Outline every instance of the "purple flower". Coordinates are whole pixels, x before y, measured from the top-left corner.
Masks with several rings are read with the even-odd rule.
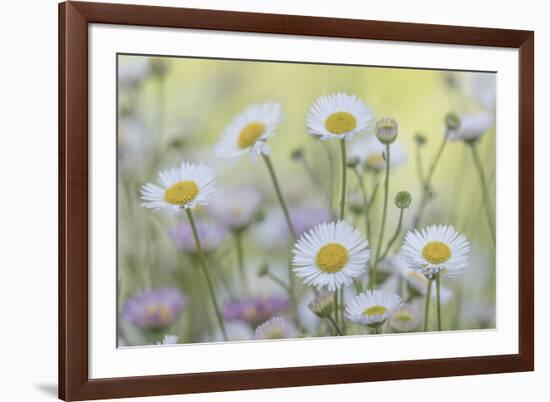
[[[226,320],[231,321],[236,320],[248,323],[254,327],[267,320],[275,315],[284,311],[288,308],[289,302],[287,297],[274,295],[272,296],[257,296],[245,299],[237,299],[227,302],[223,308],[223,315]]]
[[[332,220],[332,218],[329,210],[324,208],[314,207],[302,207],[300,208],[291,209],[290,216],[292,221],[298,237],[313,227],[321,223],[328,222]]]
[[[122,315],[124,319],[138,326],[151,329],[160,329],[166,327],[174,322],[182,308],[186,305],[187,301],[184,295],[176,288],[167,287],[155,290],[147,290],[125,301],[122,310]]]
[[[221,225],[214,223],[202,221],[197,221],[196,226],[202,249],[206,253],[214,251],[226,238],[228,234],[227,230]],[[195,253],[197,249],[191,226],[188,222],[182,222],[170,229],[168,233],[171,238],[179,249],[182,251],[190,253]]]

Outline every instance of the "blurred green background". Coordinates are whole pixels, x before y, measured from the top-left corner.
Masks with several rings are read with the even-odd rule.
[[[208,163],[216,168],[218,186],[249,185],[257,187],[263,195],[263,216],[278,207],[266,169],[261,160],[253,163],[247,155],[230,166],[213,159],[213,149],[225,126],[251,103],[273,100],[282,103],[284,119],[269,142],[272,160],[289,206],[325,205],[325,199],[308,175],[302,164],[290,158],[292,150],[303,147],[307,161],[322,182],[326,183],[330,175],[330,164],[325,151],[318,141],[307,134],[305,119],[310,106],[319,96],[339,92],[356,95],[374,110],[376,117],[392,116],[399,124],[398,141],[406,150],[407,163],[391,172],[390,202],[396,192],[407,189],[413,196],[412,206],[406,211],[404,228],[409,230],[422,191],[417,175],[415,134],[422,133],[427,140],[420,157],[426,171],[445,135],[445,114],[495,109],[495,74],[489,73],[455,72],[411,69],[308,64],[118,55],[118,288],[119,312],[126,300],[144,290],[168,286],[179,287],[190,300],[172,325],[162,332],[180,336],[180,342],[198,342],[216,339],[215,324],[203,279],[193,261],[175,247],[166,232],[186,216],[162,216],[140,206],[139,188],[147,182],[158,183],[157,174],[159,170],[177,166],[184,160]],[[468,146],[458,141],[448,143],[433,178],[434,199],[428,205],[421,227],[430,224],[450,224],[466,235],[472,246],[470,265],[464,277],[443,283],[453,292],[450,301],[444,305],[444,322],[447,329],[492,328],[495,324],[495,254],[485,220],[479,181]],[[257,269],[267,261],[273,273],[286,280],[286,264],[292,245],[291,240],[271,243],[264,222],[258,221],[245,235],[246,267],[255,294],[285,293],[270,279],[256,276]],[[221,303],[243,295],[238,282],[233,240],[229,236],[210,261]],[[478,146],[488,183],[492,206],[495,201],[495,128],[481,138]],[[119,323],[119,343],[127,345],[151,344],[159,337],[120,318]],[[312,297],[311,290],[295,278],[300,317],[309,313],[302,308]],[[329,142],[335,164],[335,199],[339,190],[339,163],[338,142]],[[397,223],[399,210],[390,203],[386,236],[391,236]],[[380,220],[382,197],[380,193],[373,206],[372,217],[375,234]],[[356,179],[348,172],[349,193],[357,191]],[[377,179],[371,177],[366,183],[371,189]],[[198,211],[199,217],[208,219],[206,211]]]

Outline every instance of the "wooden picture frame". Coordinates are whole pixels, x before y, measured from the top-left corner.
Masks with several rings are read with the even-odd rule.
[[[376,381],[526,371],[534,370],[534,59],[534,32],[527,31],[358,20],[161,7],[74,2],[59,4],[59,398],[66,400],[76,400],[190,393]],[[88,25],[92,23],[197,29],[314,36],[515,48],[519,50],[519,231],[519,354],[508,355],[320,366],[102,379],[90,379],[88,373],[88,202]]]

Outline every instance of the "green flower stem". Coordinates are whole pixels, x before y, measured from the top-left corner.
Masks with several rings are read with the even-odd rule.
[[[425,179],[424,184],[422,190],[422,196],[418,211],[414,221],[414,227],[417,228],[421,222],[424,210],[429,199],[429,195],[431,183],[432,178],[439,161],[446,145],[448,141],[448,137],[446,134],[439,148],[435,158]]]
[[[441,313],[440,292],[440,272],[435,273],[436,290],[437,308],[437,315],[438,331],[442,331],[441,320]]]
[[[336,333],[340,336],[344,336],[344,334],[342,330],[341,330],[336,322],[333,317],[329,315],[327,318],[331,323],[336,331]]]
[[[333,295],[334,299],[334,309],[335,321],[338,326],[339,318],[339,310],[338,295],[338,291],[336,290]]]
[[[344,287],[342,286],[339,291],[340,295],[340,300],[339,305],[341,309],[340,312],[341,325],[344,332],[348,329],[347,328],[346,321],[344,317],[344,311],[343,313],[344,307]]]
[[[218,323],[223,335],[225,341],[229,340],[228,339],[226,331],[216,298],[215,293],[211,279],[208,271],[205,257],[202,249],[201,244],[196,227],[192,213],[190,209],[186,208],[185,210],[189,220],[192,230],[198,253],[199,261],[205,277],[214,308]]]
[[[492,217],[492,211],[488,194],[488,188],[487,183],[478,151],[477,150],[476,142],[472,142],[469,144],[472,151],[473,156],[476,168],[480,179],[482,190],[483,200],[485,208],[487,222],[491,235],[493,243],[494,245],[496,242],[496,237],[495,228],[493,224]]]
[[[373,329],[373,333],[377,335],[380,334],[380,330],[379,326],[374,326]]]
[[[425,184],[425,180],[424,176],[423,167],[422,163],[420,149],[421,151],[421,146],[417,144],[416,151],[416,158],[417,172],[418,176],[421,186],[421,188],[424,188]]]
[[[387,255],[392,246],[395,242],[399,236],[401,230],[404,213],[404,209],[400,209],[400,213],[398,223],[396,230],[394,234],[388,243],[384,251],[377,261],[377,263],[378,263],[384,259]]]
[[[334,185],[334,161],[332,153],[326,141],[320,141],[320,142],[325,150],[329,164],[329,184],[328,188],[329,202],[329,209],[331,212],[331,216],[333,213],[333,207]]]
[[[429,310],[431,299],[431,291],[433,279],[429,279],[428,284],[428,288],[427,288],[425,305],[424,322],[424,332],[428,331],[429,314]]]
[[[390,146],[388,143],[386,146],[385,158],[386,160],[386,170],[384,186],[384,198],[383,211],[380,231],[374,261],[371,272],[371,279],[369,282],[369,288],[373,289],[376,285],[376,281],[377,267],[380,255],[383,240],[384,236],[387,212],[389,189],[390,156]]]
[[[340,210],[339,219],[344,220],[345,213],[346,195],[346,184],[347,166],[346,148],[345,139],[341,139],[340,142],[341,147],[342,169],[341,195],[340,202]]]
[[[322,193],[326,196],[328,202],[330,203],[330,196],[329,192],[325,187],[317,175],[313,170],[310,165],[305,156],[301,157],[301,161],[304,167],[304,169],[309,177],[314,186]]]
[[[369,216],[368,211],[369,207],[369,203],[366,190],[364,183],[363,177],[357,168],[358,167],[353,167],[352,170],[356,177],[362,196],[363,205],[365,220],[365,231],[369,244],[371,238],[370,229]]]
[[[289,286],[282,280],[278,277],[273,274],[274,273],[269,272],[265,275],[267,276],[276,283],[284,289],[290,294],[291,292],[291,290]]]
[[[248,291],[250,290],[249,284],[246,275],[244,263],[244,255],[242,241],[243,231],[241,230],[234,231],[235,243],[236,248],[239,271],[241,276],[242,284],[245,290]]]
[[[280,204],[284,214],[285,218],[289,231],[294,238],[297,238],[296,232],[290,218],[289,212],[280,189],[273,166],[270,159],[268,155],[261,154],[265,162],[267,167],[274,186]]]

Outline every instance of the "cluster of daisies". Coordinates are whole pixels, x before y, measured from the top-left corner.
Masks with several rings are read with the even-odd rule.
[[[426,330],[429,317],[428,308],[433,299],[437,301],[438,329],[441,329],[440,306],[448,297],[449,290],[439,282],[442,277],[457,277],[467,268],[470,248],[468,240],[450,225],[435,225],[400,233],[403,213],[411,204],[411,196],[407,191],[398,192],[394,202],[401,214],[398,228],[389,241],[386,218],[390,195],[388,189],[389,171],[405,163],[406,157],[403,147],[397,141],[399,124],[392,118],[375,119],[372,109],[356,96],[341,93],[319,97],[311,107],[306,119],[307,132],[319,141],[339,142],[342,160],[338,215],[331,209],[319,219],[299,224],[301,215],[288,208],[271,159],[270,138],[274,136],[283,116],[281,105],[275,101],[250,105],[227,125],[212,152],[217,159],[230,161],[249,154],[253,162],[260,158],[264,160],[289,236],[294,239],[294,246],[289,250],[290,270],[307,286],[311,286],[313,291],[308,307],[311,314],[327,322],[328,334],[345,335],[351,326],[367,328],[370,333],[382,333],[388,322],[394,332],[415,331],[423,320]],[[237,297],[222,305],[217,301],[216,288],[206,256],[229,234],[238,237],[254,218],[261,204],[261,198],[256,190],[245,187],[239,192],[227,193],[227,189],[216,189],[215,169],[201,163],[182,162],[179,167],[159,172],[158,184],[148,183],[141,188],[142,206],[157,212],[172,214],[185,213],[189,221],[168,231],[181,250],[197,253],[197,261],[208,283],[212,310],[217,319],[218,333],[212,339],[233,340],[231,325],[235,322],[247,322],[252,332],[242,337],[248,339],[273,339],[303,336],[306,332],[292,308],[296,301],[295,284],[282,283],[287,295],[270,297],[261,296]],[[186,303],[186,298],[175,289],[163,289],[131,299],[125,307],[129,321],[155,328],[169,324]],[[384,198],[380,234],[371,233],[368,212],[372,195],[365,192],[355,202],[347,195],[347,170],[355,171],[360,179],[358,166],[385,174]],[[493,123],[491,118],[481,115],[447,116],[447,131],[444,140],[461,140],[472,145]],[[379,278],[390,267],[400,274],[418,294],[426,299],[424,318],[420,316],[416,307],[409,305],[401,290],[383,286]],[[350,223],[349,208],[355,203],[359,204],[358,210],[366,219],[365,227],[355,227]],[[193,213],[198,207],[204,207],[217,222],[206,225],[195,220]],[[242,262],[242,250],[238,250],[242,270],[247,269]],[[429,191],[428,176],[423,182]],[[253,290],[244,288],[243,292],[254,294]],[[173,336],[165,342],[178,342]],[[261,275],[270,275],[267,269]]]

